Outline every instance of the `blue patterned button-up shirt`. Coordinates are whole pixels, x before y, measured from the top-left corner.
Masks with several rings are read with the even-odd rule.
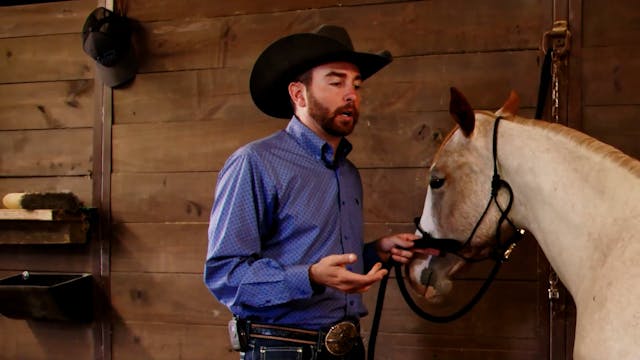
[[[219,174],[208,232],[209,243],[204,273],[205,283],[215,297],[237,316],[263,322],[317,329],[327,326],[346,317],[359,318],[367,313],[360,294],[347,294],[332,288],[314,292],[310,284],[308,272],[310,265],[331,254],[356,253],[359,261],[347,267],[353,272],[362,273],[378,260],[372,246],[363,244],[362,186],[358,170],[345,156],[351,151],[351,144],[344,138],[340,144],[334,162],[332,147],[293,116],[286,129],[238,149],[227,161]]]

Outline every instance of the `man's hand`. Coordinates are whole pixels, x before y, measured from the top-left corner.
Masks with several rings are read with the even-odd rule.
[[[309,275],[310,279],[313,283],[338,289],[347,293],[365,292],[375,283],[381,280],[387,274],[387,270],[382,268],[380,263],[375,264],[369,272],[364,275],[352,272],[345,267],[348,265],[356,262],[357,258],[356,254],[343,254],[341,255],[330,255],[321,259],[318,263],[311,265],[309,269]]]
[[[378,255],[384,262],[388,261],[390,257],[395,261],[402,264],[408,263],[416,252],[427,255],[438,255],[440,251],[432,249],[413,249],[414,241],[422,238],[418,235],[410,233],[401,233],[383,237],[377,240],[375,245]]]

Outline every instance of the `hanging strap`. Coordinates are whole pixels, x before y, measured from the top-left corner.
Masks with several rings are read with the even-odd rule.
[[[552,57],[553,49],[550,47],[546,49],[540,75],[540,79],[538,95],[538,99],[536,107],[535,115],[534,119],[541,119],[544,111],[545,105],[546,100],[549,89],[549,85],[551,80],[551,69]]]

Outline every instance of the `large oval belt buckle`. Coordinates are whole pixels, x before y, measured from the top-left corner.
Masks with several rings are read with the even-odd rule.
[[[328,331],[324,340],[327,351],[334,356],[342,356],[350,352],[359,336],[356,326],[351,322],[346,321],[333,325]]]

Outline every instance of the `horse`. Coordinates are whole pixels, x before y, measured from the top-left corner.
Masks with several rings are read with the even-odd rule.
[[[440,146],[429,169],[430,178],[422,215],[416,222],[419,232],[435,239],[455,239],[460,247],[457,252],[439,256],[417,255],[407,268],[410,284],[428,301],[441,303],[452,288],[452,277],[467,261],[486,257],[516,232],[525,230],[532,233],[555,271],[575,301],[577,311],[574,350],[574,359],[640,359],[640,223],[640,162],[616,149],[585,134],[562,125],[518,116],[519,98],[514,91],[497,112],[474,110],[461,92],[451,87],[450,113],[457,124]]]

